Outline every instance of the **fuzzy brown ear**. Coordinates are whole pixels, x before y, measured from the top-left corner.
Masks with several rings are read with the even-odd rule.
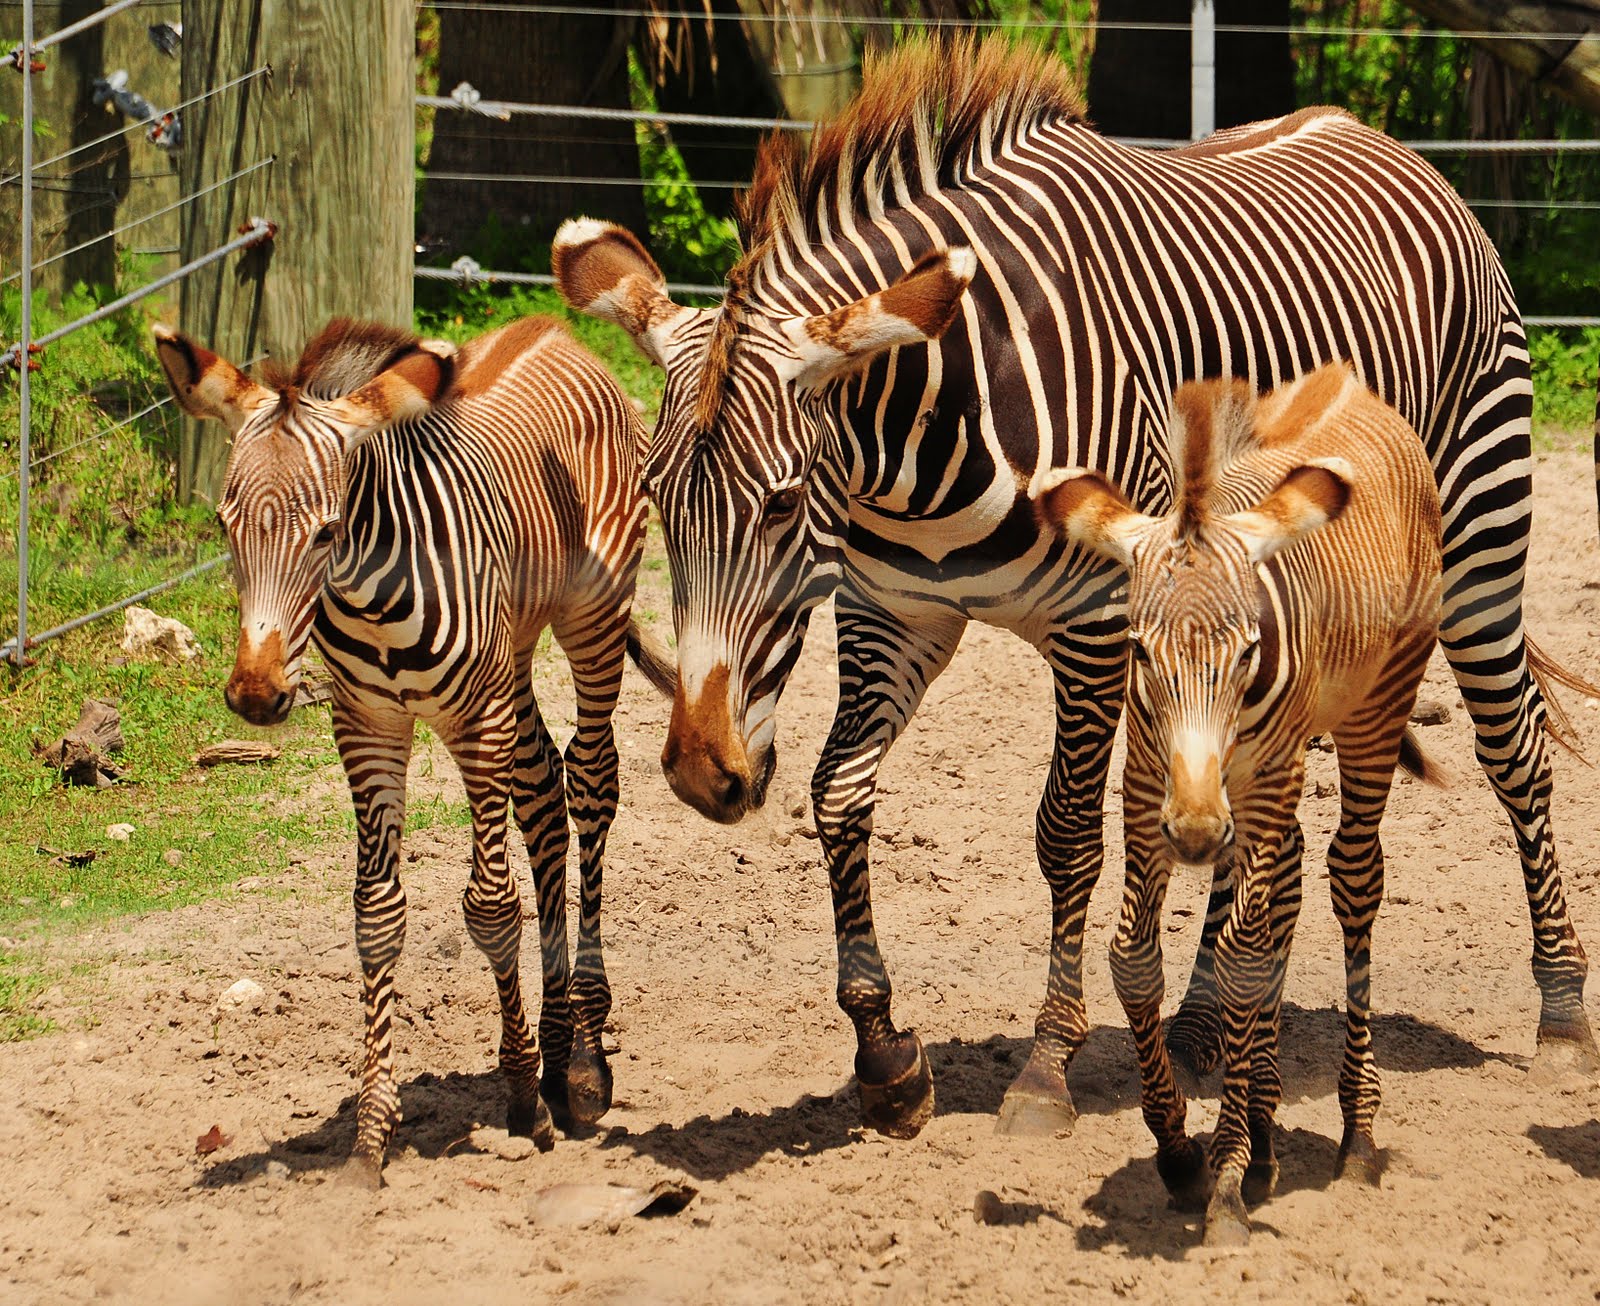
[[[1036,478],[1029,490],[1040,522],[1059,531],[1076,544],[1128,567],[1132,565],[1132,550],[1141,534],[1155,524],[1157,520],[1137,511],[1117,487],[1100,473],[1083,467],[1051,470]]]
[[[192,417],[222,421],[234,432],[257,409],[276,400],[275,394],[214,353],[196,345],[186,337],[166,326],[158,324],[153,327],[157,353],[178,405]]]
[[[1276,487],[1252,509],[1225,517],[1220,520],[1245,538],[1253,563],[1263,562],[1338,519],[1349,504],[1355,473],[1350,463],[1340,457],[1318,458],[1289,471]]]
[[[347,441],[351,444],[379,431],[423,416],[446,396],[454,379],[456,347],[448,342],[428,340],[419,342],[413,350],[365,385],[349,395],[326,404],[329,414],[347,429]]]
[[[896,347],[923,343],[941,337],[959,314],[961,297],[977,272],[976,255],[966,247],[929,252],[889,287],[829,313],[792,321],[784,327],[799,355],[790,377],[801,389],[817,387],[866,365],[877,354]]]
[[[671,349],[671,332],[683,317],[699,311],[675,304],[665,292],[665,278],[637,236],[618,225],[586,218],[568,219],[559,229],[552,245],[552,269],[560,292],[573,308],[616,324],[628,332],[645,355],[665,369]]]

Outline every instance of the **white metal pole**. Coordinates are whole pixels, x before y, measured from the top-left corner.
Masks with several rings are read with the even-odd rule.
[[[1216,124],[1215,102],[1216,84],[1215,61],[1215,27],[1216,19],[1215,0],[1193,0],[1191,34],[1191,138],[1197,140],[1212,133]]]
[[[31,301],[33,290],[33,144],[34,122],[33,72],[34,10],[33,0],[22,0],[22,41],[19,60],[22,79],[21,220],[21,299],[17,365],[19,369],[19,430],[18,600],[16,641],[13,657],[18,668],[26,662],[28,601],[31,384],[30,369],[32,332]]]

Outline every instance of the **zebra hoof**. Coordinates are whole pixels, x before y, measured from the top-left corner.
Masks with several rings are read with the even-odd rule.
[[[1593,1083],[1600,1074],[1600,1055],[1597,1051],[1594,1037],[1585,1019],[1581,1018],[1577,1021],[1563,1024],[1541,1023],[1538,1036],[1538,1045],[1529,1073],[1531,1082],[1541,1086],[1556,1086],[1574,1083]]]
[[[1375,1188],[1380,1186],[1384,1166],[1380,1155],[1370,1135],[1347,1131],[1340,1147],[1334,1171],[1334,1179],[1346,1182],[1357,1182]]]
[[[604,1116],[611,1107],[613,1088],[612,1072],[603,1057],[596,1057],[576,1045],[566,1075],[566,1096],[572,1120],[578,1127],[592,1126]]]
[[[1219,1183],[1206,1210],[1203,1246],[1215,1249],[1235,1249],[1247,1247],[1250,1240],[1250,1222],[1239,1183]]]
[[[1259,1205],[1267,1201],[1274,1195],[1279,1176],[1279,1163],[1275,1159],[1247,1164],[1241,1184],[1241,1195],[1247,1207]]]
[[[1004,1097],[996,1120],[995,1134],[1016,1137],[1060,1137],[1071,1133],[1076,1124],[1077,1114],[1070,1096],[1053,1096],[1012,1087]]]
[[[375,1192],[383,1187],[382,1170],[382,1158],[358,1153],[352,1155],[346,1162],[339,1174],[339,1181],[342,1185],[366,1191]]]
[[[885,1050],[858,1054],[856,1066],[861,1116],[864,1125],[887,1136],[900,1139],[914,1138],[933,1116],[935,1103],[933,1080],[921,1041],[912,1030],[897,1034]],[[903,1067],[880,1078],[872,1075],[873,1063],[878,1066]]]
[[[1213,1193],[1213,1182],[1204,1149],[1194,1140],[1185,1140],[1182,1146],[1165,1152],[1158,1150],[1156,1157],[1157,1170],[1171,1198],[1173,1204],[1179,1211],[1193,1213],[1205,1211]]]
[[[550,1112],[541,1098],[535,1094],[531,1101],[524,1102],[514,1099],[509,1102],[507,1113],[507,1131],[510,1136],[530,1138],[540,1152],[550,1152],[554,1146],[554,1129]]]

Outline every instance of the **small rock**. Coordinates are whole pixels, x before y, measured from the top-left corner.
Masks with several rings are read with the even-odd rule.
[[[173,848],[169,848],[163,852],[163,860],[168,866],[177,867],[182,864],[184,857],[183,853],[179,849]]]
[[[1004,1222],[1006,1214],[1006,1203],[993,1191],[984,1189],[977,1192],[973,1205],[973,1218],[976,1223],[990,1225],[997,1225]]]
[[[1412,723],[1424,726],[1434,726],[1448,723],[1451,717],[1450,709],[1442,702],[1435,700],[1423,700],[1419,699],[1414,706],[1410,719]]]
[[[106,836],[114,841],[125,842],[130,840],[132,835],[136,832],[137,827],[130,823],[114,823],[106,827]]]
[[[219,1014],[237,1010],[258,1010],[266,999],[266,991],[260,984],[246,977],[237,981],[219,996],[216,1003],[216,1009]]]
[[[291,1176],[291,1171],[289,1165],[277,1160],[272,1160],[267,1162],[265,1169],[265,1176],[269,1182],[278,1183],[287,1182]]]
[[[470,1138],[471,1145],[478,1150],[494,1155],[503,1161],[516,1162],[526,1160],[537,1155],[539,1150],[533,1139],[510,1135],[504,1129],[479,1128],[472,1131]]]
[[[204,654],[193,631],[177,620],[160,616],[149,609],[131,605],[125,612],[125,622],[121,650],[131,656],[145,656],[180,662],[194,661]]]

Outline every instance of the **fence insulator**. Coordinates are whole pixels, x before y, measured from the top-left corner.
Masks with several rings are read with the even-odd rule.
[[[12,68],[20,72],[24,70],[22,47],[19,45],[11,50],[6,60]],[[46,65],[41,59],[30,59],[27,64],[27,72],[38,73],[46,71]]]
[[[129,77],[126,70],[118,69],[105,78],[96,78],[92,84],[93,103],[97,106],[110,102],[135,124],[148,123],[152,125],[147,135],[152,142],[164,149],[173,149],[182,143],[181,125],[176,111],[161,112],[152,103],[129,87]]]
[[[164,21],[148,26],[147,31],[154,46],[162,53],[170,57],[175,56],[182,40],[183,26],[181,22]]]
[[[462,81],[452,91],[449,98],[462,109],[501,121],[509,121],[512,113],[507,109],[498,107],[485,107],[481,93],[468,82]]]
[[[274,240],[279,230],[278,225],[275,221],[255,216],[251,216],[236,229],[239,236],[249,236],[254,234],[254,238],[243,245],[243,249],[253,249]]]

